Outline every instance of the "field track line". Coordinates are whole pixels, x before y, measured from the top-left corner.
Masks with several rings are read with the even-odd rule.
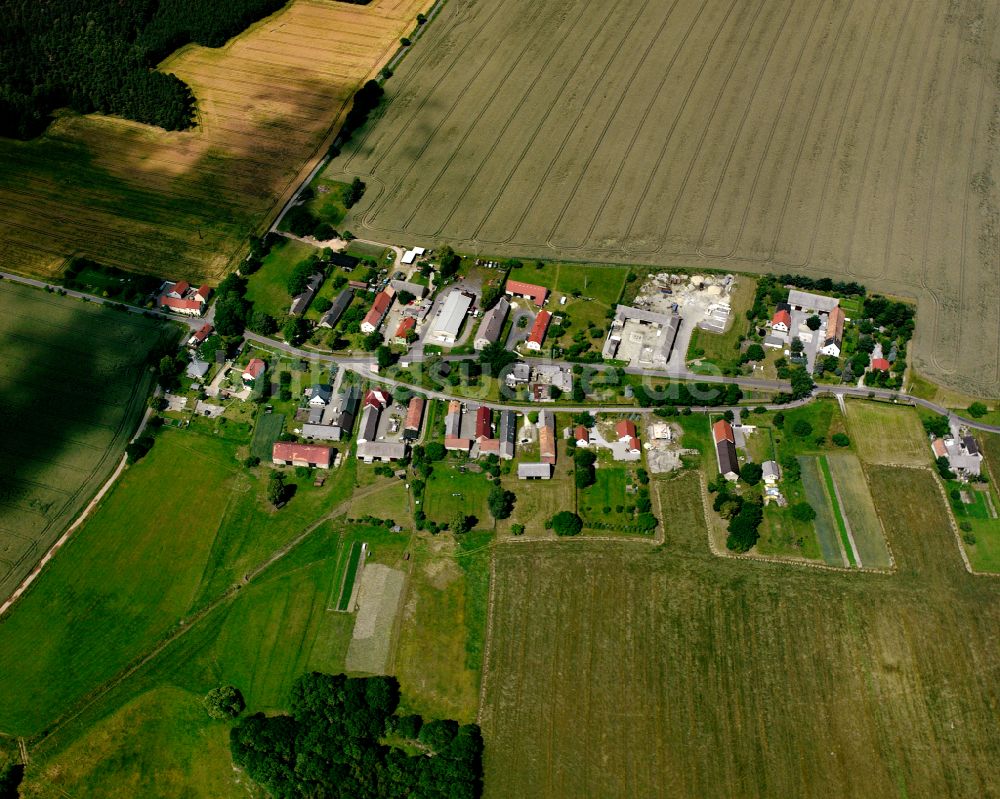
[[[756,194],[757,188],[764,164],[768,158],[778,124],[782,117],[793,84],[799,73],[800,65],[826,0],[816,4],[816,12],[808,29],[802,38],[802,45],[794,63],[789,72],[789,77],[765,145],[758,163],[744,210],[733,246],[727,253],[710,255],[707,257],[731,258],[738,249],[743,236],[748,216]],[[698,251],[701,252],[707,230],[725,175],[725,169],[721,176],[699,240]],[[727,167],[732,156],[736,141],[735,136],[727,160]]]
[[[392,188],[365,214],[365,218],[373,220],[389,200],[395,196],[406,177],[411,173],[430,145],[436,140],[441,129],[454,112],[475,81],[491,61],[492,54],[476,70],[471,73],[463,88],[455,96],[450,106],[432,129],[428,132],[426,140],[408,160],[410,164],[396,180]],[[445,70],[430,90],[423,93],[423,99],[414,110],[410,123],[416,118],[444,80],[452,75],[454,69],[476,38],[494,18],[501,7],[501,3],[495,3],[492,11],[475,36],[470,38],[457,52],[451,62],[451,66]],[[410,128],[411,124],[399,125],[397,136],[384,150],[379,159],[368,170],[374,172],[384,157],[391,151]]]
[[[775,257],[785,217],[788,207],[807,139],[809,130],[812,126],[822,93],[826,85],[841,37],[853,10],[855,0],[850,0],[833,40],[829,46],[829,57],[824,68],[822,76],[814,92],[812,105],[805,122],[802,126],[802,134],[789,177],[788,184],[779,214],[772,241],[769,258],[764,263],[777,263]]]
[[[641,57],[635,60],[635,65],[624,85],[624,89],[619,94],[618,100],[584,163],[572,188],[566,192],[566,198],[559,213],[550,228],[545,242],[553,247],[552,240],[568,209],[579,190],[580,185],[586,176],[591,164],[615,121],[631,86],[666,28],[679,1],[673,0],[664,18],[643,52]],[[644,113],[637,124],[633,126],[633,142],[637,135],[643,121],[657,98],[657,94],[653,93]],[[588,240],[594,223],[583,237],[583,243]],[[612,188],[610,184],[605,194],[605,199]],[[667,73],[665,72],[660,84],[662,86]],[[574,249],[584,245],[568,245]],[[619,171],[624,163],[620,162]]]
[[[645,0],[636,16],[612,51],[602,70],[584,99],[573,122],[569,125],[559,146],[551,157],[543,175],[536,183],[536,187],[530,199],[525,203],[521,214],[511,230],[511,235],[505,240],[492,243],[508,243],[516,236],[541,192],[548,183],[548,178],[556,164],[561,157],[567,143],[577,129],[585,110],[590,106],[594,96],[603,83],[611,66],[627,43],[628,35],[638,22],[650,0]],[[565,87],[574,76],[567,76],[560,93],[565,90]],[[609,11],[617,10],[616,6],[609,4]],[[596,35],[587,46],[597,41]]]
[[[533,81],[526,89],[515,107],[510,112],[507,119],[498,131],[493,143],[486,151],[461,192],[456,193],[455,200],[450,210],[433,235],[437,236],[447,227],[455,213],[461,205],[468,191],[474,184],[493,153],[511,125],[517,117],[520,110],[537,85]],[[562,52],[562,43],[557,30],[549,34],[550,38],[557,43],[556,47],[551,51],[538,71],[536,78],[545,74],[553,59]],[[546,110],[536,127],[532,139],[536,136],[541,125],[551,112],[555,103],[548,103]],[[489,207],[491,211],[500,196],[500,192],[494,192],[495,200]],[[471,131],[471,127],[462,140],[459,146],[463,146]],[[449,165],[457,153],[458,147],[448,161]],[[512,164],[519,164],[519,159],[511,159]],[[426,199],[429,189],[421,199],[420,204]],[[489,101],[491,105],[496,95],[496,91]],[[582,61],[582,57],[577,63],[577,68]],[[540,26],[539,33],[545,30]],[[505,188],[509,181],[504,181]],[[569,74],[575,74],[575,69]],[[477,123],[482,114],[477,117]],[[434,184],[433,189],[437,182],[437,178]]]
[[[55,733],[153,660],[166,649],[211,615],[218,608],[240,595],[240,590],[251,584],[271,567],[293,551],[326,522],[336,518],[349,510],[351,499],[338,505],[322,517],[312,523],[290,541],[273,552],[271,556],[250,570],[241,582],[228,588],[215,599],[201,607],[149,649],[135,658],[112,678],[93,689],[82,697],[64,714],[56,719],[40,733],[31,739],[33,747],[38,748]],[[382,489],[384,484],[377,483],[355,492],[352,499],[365,497]]]
[[[517,157],[510,160],[512,167],[505,179],[494,193],[494,198],[487,206],[481,220],[471,234],[474,241],[479,241],[479,233],[490,217],[503,196],[522,162],[525,158],[561,97],[569,81],[568,77],[560,88],[555,100],[547,105],[545,111],[540,117],[526,143]],[[581,49],[579,57],[571,73],[575,75],[584,61],[597,39],[596,33],[588,41],[586,46]],[[602,21],[600,28],[604,28],[614,12],[615,6],[608,4],[608,13]]]
[[[449,139],[449,155],[420,197],[412,202],[412,211],[401,225],[408,228],[417,214],[422,208],[425,202],[457,157],[459,152],[482,118],[492,106],[494,102],[526,55],[532,50],[537,40],[544,32],[544,25],[535,25],[534,34],[525,38],[524,45],[520,52],[500,78],[492,81],[493,90],[482,105],[478,113],[473,117],[460,138],[456,141]],[[510,112],[514,116],[535,84],[531,83],[515,109]],[[558,43],[545,63],[546,66],[558,50]],[[441,228],[440,226],[432,235],[437,235]],[[443,121],[448,122],[450,114]],[[484,67],[491,62],[485,61]],[[501,47],[496,52],[502,52]],[[541,4],[535,7],[540,8]]]
[[[719,173],[719,177],[705,216],[705,220],[695,248],[696,252],[702,254],[704,241],[711,219],[737,144],[741,137],[765,73],[792,12],[795,3],[790,3],[772,42],[762,61],[744,110],[735,131],[731,136],[730,146]],[[783,95],[786,99],[795,73],[794,67],[789,73],[789,78]],[[823,4],[817,3],[814,17],[809,29],[810,34]],[[807,37],[803,37],[803,45],[800,49],[796,67],[804,51]],[[777,114],[771,128],[772,136],[777,119]],[[762,158],[758,163],[758,175]]]
[[[675,197],[666,221],[653,252],[659,252],[662,248],[682,199],[685,195],[688,182],[700,158],[706,137],[716,116],[719,107],[754,29],[767,2],[761,2],[745,26],[745,32],[726,73],[720,84],[719,88],[704,127],[698,137],[698,142],[688,164],[683,180],[675,193]],[[775,46],[773,41],[770,50]]]
[[[635,252],[647,252],[629,246],[629,240],[640,211],[644,207],[646,198],[662,165],[674,133],[708,61],[722,31],[728,23],[737,4],[741,0],[732,0],[731,4],[708,45],[704,50],[703,58],[675,114],[672,122],[663,141],[660,151],[648,176],[623,236],[622,250],[627,254]]]
[[[927,284],[927,268],[930,245],[930,234],[935,207],[940,164],[943,158],[939,156],[933,159],[929,196],[927,204],[927,216],[924,226],[919,284],[932,300],[933,310],[933,332],[932,341],[940,341],[941,316],[943,303],[937,290]],[[955,31],[955,54],[945,90],[937,92],[937,96],[947,98],[952,97],[952,90],[962,51],[961,36]],[[943,142],[946,138],[946,129],[951,120],[942,112],[938,128],[938,137]],[[932,345],[928,352],[929,358],[936,367],[941,368]],[[943,370],[947,374],[953,374],[953,370]],[[932,88],[938,88],[936,79]],[[965,193],[967,200],[968,186]],[[933,94],[927,100],[933,99]],[[965,237],[963,232],[963,247]]]
[[[872,34],[875,27],[874,21],[883,4],[873,4],[874,12],[866,27],[863,44],[857,59],[847,97],[842,106],[842,111],[835,136],[833,140],[833,145],[823,181],[823,187],[820,197],[820,201],[813,222],[809,248],[804,262],[793,266],[800,268],[808,267],[812,264],[816,242],[820,229],[820,222],[822,218],[829,192],[830,181],[837,158],[848,113],[851,107],[863,63],[872,39]]]
[[[592,219],[584,240],[589,241],[600,217],[601,213],[609,198],[615,190],[623,172],[627,161],[650,114],[657,101],[662,95],[667,79],[671,74],[678,57],[684,48],[690,35],[700,20],[707,3],[699,3],[697,11],[669,61],[652,96],[643,113],[634,127],[632,136],[626,148],[626,157],[620,161],[607,190]],[[671,8],[671,15],[676,3]]]
[[[857,273],[852,266],[852,257],[862,201],[863,192],[869,169],[876,133],[879,129],[879,123],[885,104],[885,99],[892,76],[896,68],[896,61],[904,31],[909,29],[909,20],[913,5],[913,0],[909,1],[902,19],[898,25],[898,31],[877,103],[875,116],[872,123],[864,160],[858,182],[858,189],[855,199],[851,229],[846,245],[843,261],[844,268],[848,275],[857,277]]]

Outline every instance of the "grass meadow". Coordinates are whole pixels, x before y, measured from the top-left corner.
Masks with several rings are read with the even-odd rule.
[[[284,319],[288,314],[292,302],[287,287],[288,281],[297,266],[315,256],[318,251],[312,246],[293,239],[280,238],[263,261],[261,268],[247,279],[246,299],[253,303],[254,309],[264,312],[279,320]]]
[[[1000,745],[993,733],[992,675],[980,666],[991,650],[1000,613],[995,582],[974,578],[963,571],[931,472],[874,466],[870,478],[901,568],[894,575],[826,572],[794,565],[716,558],[708,550],[698,482],[694,475],[661,482],[667,540],[662,548],[580,542],[570,549],[557,542],[501,548],[497,554],[496,602],[481,718],[486,738],[487,796],[575,797],[580,796],[661,797],[978,795],[989,790]],[[929,696],[927,686],[942,684],[950,690]]]
[[[3,281],[0,285],[0,337],[5,345],[0,369],[0,472],[5,476],[0,491],[0,591],[5,597],[19,584],[116,467],[144,412],[152,377],[145,367],[150,352],[159,344],[171,344],[180,337],[177,327]]]
[[[849,433],[859,457],[865,464],[900,465],[925,465],[931,463],[932,455],[928,439],[917,414],[912,408],[869,402],[847,401]]]

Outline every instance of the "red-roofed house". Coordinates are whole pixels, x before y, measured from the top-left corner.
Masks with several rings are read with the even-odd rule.
[[[187,282],[182,280],[175,283],[167,293],[167,296],[175,298],[183,298],[184,296],[190,288],[190,284]]]
[[[211,295],[211,289],[208,285],[202,284],[194,294],[194,298],[203,302],[203,303],[207,303]]]
[[[641,445],[639,439],[633,436],[629,436],[624,442],[627,450],[630,454],[635,455],[640,454],[641,450]]]
[[[548,311],[542,310],[537,315],[527,340],[526,345],[529,350],[540,351],[551,319],[551,315]]]
[[[195,299],[189,299],[177,298],[166,295],[162,295],[159,299],[159,304],[161,308],[173,312],[191,316],[201,315],[204,310],[204,303]]]
[[[419,437],[423,416],[425,404],[425,400],[421,397],[413,396],[409,403],[404,428],[403,439],[413,440]]]
[[[458,451],[468,453],[471,447],[472,443],[471,439],[454,436],[446,436],[444,440],[444,445],[447,451]]]
[[[523,297],[529,299],[536,305],[541,306],[545,303],[548,293],[548,289],[540,286],[515,280],[507,280],[505,287],[505,292],[507,295]]]
[[[821,347],[820,352],[826,355],[831,355],[835,357],[839,357],[841,352],[845,315],[843,311],[838,305],[830,311],[826,327],[826,334],[823,346]]]
[[[872,360],[870,365],[872,370],[887,372],[890,370],[890,363],[885,358],[877,358]]]
[[[615,428],[616,434],[620,441],[625,441],[630,438],[637,438],[637,430],[634,422],[630,420],[621,420],[616,423]]]
[[[251,384],[266,371],[266,364],[262,359],[254,358],[249,361],[242,374],[242,378],[245,384]]]
[[[381,410],[388,406],[391,400],[391,396],[381,388],[375,388],[369,390],[365,395],[363,402],[363,407],[371,406]]]
[[[947,450],[944,441],[940,438],[936,438],[932,443],[932,450],[936,458],[941,457],[947,457]]]
[[[476,411],[475,436],[477,440],[481,441],[492,438],[491,416],[491,412],[489,408],[485,406],[480,406]]]
[[[214,328],[211,324],[207,323],[193,334],[188,341],[189,346],[196,346],[202,344],[212,332]]]
[[[574,431],[574,438],[578,447],[585,447],[589,446],[590,438],[588,429],[582,425],[578,425]]]
[[[360,326],[361,331],[367,334],[371,333],[378,329],[385,317],[392,303],[395,291],[390,287],[382,291],[376,296],[370,309],[366,315]]]
[[[789,331],[791,324],[791,318],[788,310],[780,310],[776,312],[771,321],[771,328],[776,331],[787,333]]]
[[[724,419],[721,419],[713,425],[713,437],[716,444],[721,441],[726,440],[735,443],[735,436],[731,424]]]
[[[394,335],[394,343],[405,346],[409,343],[408,335],[415,329],[416,321],[415,317],[406,317],[399,324]]]
[[[332,451],[330,447],[320,445],[300,444],[292,442],[276,442],[273,446],[272,457],[273,463],[277,465],[301,466],[325,469],[330,469]]]

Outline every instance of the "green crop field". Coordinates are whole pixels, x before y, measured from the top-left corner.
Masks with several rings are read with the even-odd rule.
[[[907,0],[856,3],[630,2],[596,5],[586,0],[498,0],[492,3],[449,3],[388,82],[385,112],[325,172],[336,180],[359,176],[370,188],[343,223],[364,238],[443,244],[493,256],[761,270],[858,280],[871,290],[912,297],[920,304],[916,335],[908,357],[930,378],[989,397],[1000,396],[1000,298],[995,280],[998,243],[991,216],[1000,206],[1000,189],[991,181],[999,133],[988,126],[1000,89],[989,54],[1000,18],[1000,7],[977,0],[915,4]]]
[[[841,508],[849,523],[862,566],[868,568],[890,568],[891,561],[882,529],[867,482],[865,472],[856,456],[850,453],[831,453],[825,457],[832,478],[842,499]]]
[[[260,458],[263,463],[272,463],[273,446],[282,432],[285,419],[284,414],[274,413],[259,413],[254,430],[250,448],[251,455]]]
[[[966,575],[956,552],[945,509],[929,472],[875,468],[871,477],[901,569],[897,574],[831,573],[791,565],[714,558],[708,550],[697,481],[684,478],[663,483],[667,539],[663,548],[585,543],[567,549],[559,543],[501,547],[497,553],[494,615],[481,716],[486,739],[487,797],[618,797],[867,796],[871,797],[984,795],[993,787],[1000,742],[994,733],[995,704],[990,663],[1000,616],[1000,584]]]
[[[362,549],[362,543],[355,541],[351,546],[343,576],[342,584],[337,605],[337,610],[342,611],[348,611],[351,597],[357,576]]]
[[[847,417],[850,436],[861,460],[869,464],[925,465],[930,463],[932,455],[928,439],[916,412],[911,408],[869,402],[849,401],[847,405],[848,412]]]
[[[144,368],[149,352],[159,343],[167,344],[179,338],[177,327],[3,281],[0,285],[0,338],[4,343],[4,357],[0,365],[0,474],[4,475],[0,498],[0,596],[9,595],[118,465],[123,450],[142,417],[151,377]]]
[[[849,538],[849,532],[846,520],[846,514],[840,503],[825,454],[817,459],[823,484],[826,490],[826,495],[830,505],[842,548],[850,566],[857,566],[857,559]]]

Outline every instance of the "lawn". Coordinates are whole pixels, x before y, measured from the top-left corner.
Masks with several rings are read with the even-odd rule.
[[[380,245],[357,241],[352,241],[348,246],[346,252],[351,255],[361,258],[374,260],[381,264],[386,260],[387,254],[392,253],[391,249]]]
[[[487,499],[490,489],[488,476],[484,473],[468,471],[468,467],[446,461],[435,464],[434,471],[426,482],[424,510],[428,518],[439,523],[449,522],[459,510],[478,519],[478,526],[485,528],[493,528],[493,518],[488,512]]]
[[[417,539],[414,548],[409,594],[400,628],[399,646],[396,658],[396,673],[401,685],[406,710],[429,716],[453,718],[464,722],[475,720],[478,705],[483,644],[485,638],[492,536],[486,533],[468,533],[458,543],[448,534]]]
[[[980,486],[962,484],[956,481],[949,481],[946,485],[947,492],[957,491],[970,499],[970,503],[950,498],[951,507],[957,523],[969,525],[972,530],[959,530],[966,552],[973,569],[980,572],[1000,573],[1000,520],[997,516],[1000,511],[1000,503],[991,484]]]
[[[635,528],[635,515],[632,511],[639,495],[627,493],[626,488],[629,484],[639,486],[632,468],[602,462],[595,471],[595,484],[585,489],[577,491],[577,511],[584,521],[585,529],[589,529],[596,535],[613,535],[617,532],[623,532],[627,535],[633,535],[638,532]],[[602,528],[600,525],[628,528],[620,531]]]
[[[847,405],[847,416],[849,433],[860,459],[867,464],[900,465],[924,465],[930,463],[932,455],[927,436],[915,409],[883,403],[848,400]]]
[[[5,347],[0,366],[0,474],[4,475],[0,489],[0,591],[6,598],[114,470],[145,409],[152,376],[145,367],[148,354],[158,343],[171,347],[181,333],[176,326],[4,281],[0,283],[0,337]]]
[[[250,454],[260,459],[263,464],[272,462],[273,445],[278,439],[282,432],[285,419],[285,415],[278,413],[267,413],[259,412],[250,447]]]
[[[888,568],[892,565],[881,523],[876,512],[865,472],[858,459],[853,453],[829,453],[825,458],[842,500],[841,509],[849,522],[862,566],[866,568]]]
[[[620,266],[607,266],[573,263],[545,263],[543,269],[536,269],[532,262],[527,262],[523,268],[511,271],[510,278],[546,287],[554,293],[572,296],[575,291],[579,291],[582,297],[609,307],[615,304],[623,289],[629,268]],[[558,308],[558,298],[553,297],[549,302],[549,310],[555,312]]]
[[[319,251],[310,245],[291,239],[281,238],[264,259],[261,268],[249,277],[247,283],[246,299],[253,304],[255,310],[262,311],[280,321],[287,317],[291,302],[287,287],[288,280],[298,265],[315,257]]]
[[[313,192],[313,196],[305,202],[305,207],[318,219],[322,222],[328,223],[336,228],[343,219],[347,209],[344,201],[345,193],[350,185],[317,175],[309,185]],[[284,219],[279,229],[288,230]]]

